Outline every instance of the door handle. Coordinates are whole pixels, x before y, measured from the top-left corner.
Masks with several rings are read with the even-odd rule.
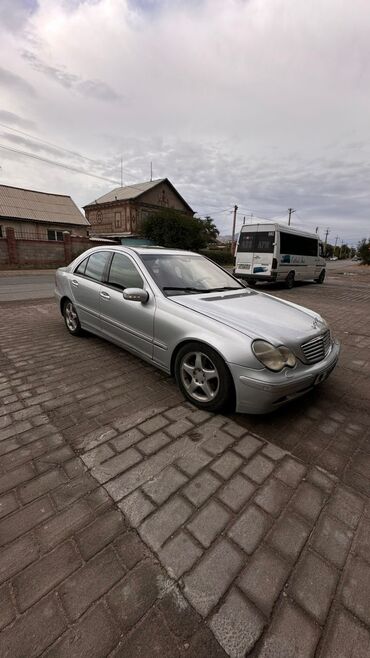
[[[76,287],[78,287],[79,284],[77,280],[73,279],[75,280],[72,280],[72,285]]]
[[[110,299],[110,295],[107,293],[103,291],[101,293],[100,291],[100,296],[104,299],[108,300]]]

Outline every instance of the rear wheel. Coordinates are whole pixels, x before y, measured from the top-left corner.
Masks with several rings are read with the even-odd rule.
[[[319,277],[316,279],[315,280],[316,283],[321,284],[324,282],[326,273],[325,270],[322,270],[320,273]]]
[[[72,335],[77,336],[82,335],[83,331],[81,327],[77,312],[73,304],[70,300],[66,300],[63,307],[63,315],[66,326],[68,330]]]
[[[288,289],[292,289],[294,287],[295,279],[295,275],[293,271],[290,271],[287,277],[286,276],[285,284]]]
[[[192,342],[179,349],[175,363],[175,375],[178,386],[184,395],[197,407],[213,412],[220,411],[230,405],[233,398],[234,390],[232,377],[225,363],[218,353],[206,345],[200,343]]]

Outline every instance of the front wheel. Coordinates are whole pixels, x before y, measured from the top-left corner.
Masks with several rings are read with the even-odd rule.
[[[77,312],[73,304],[70,300],[66,300],[63,307],[63,315],[66,326],[68,330],[72,335],[77,336],[82,335],[83,331],[81,327]]]
[[[193,342],[186,345],[179,350],[175,363],[175,375],[178,386],[187,399],[199,408],[213,412],[218,412],[229,406],[234,396],[234,387],[231,375],[225,363],[218,353],[206,345]]]
[[[316,279],[315,280],[316,283],[321,284],[324,282],[325,278],[325,274],[326,274],[325,270],[322,270],[320,273],[319,277]]]
[[[295,279],[295,275],[293,271],[291,271],[286,278],[285,282],[286,286],[288,289],[292,289],[294,287]]]

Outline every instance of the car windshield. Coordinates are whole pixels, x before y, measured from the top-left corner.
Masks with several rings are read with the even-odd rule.
[[[149,253],[147,254],[139,254],[141,258],[158,287],[168,296],[213,292],[217,292],[225,290],[244,289],[241,284],[213,263],[202,256],[195,254],[168,254],[164,253],[158,254]]]

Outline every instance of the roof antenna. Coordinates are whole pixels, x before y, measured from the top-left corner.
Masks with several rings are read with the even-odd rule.
[[[152,164],[152,160],[150,163],[150,179],[151,183],[153,179],[153,173]]]

